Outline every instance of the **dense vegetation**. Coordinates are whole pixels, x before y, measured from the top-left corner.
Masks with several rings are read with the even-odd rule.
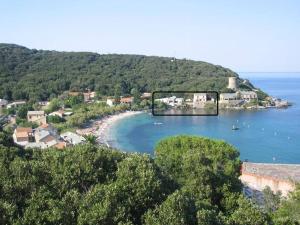
[[[273,201],[268,200],[268,210],[259,207],[241,195],[241,185],[238,178],[240,165],[238,152],[231,146],[222,141],[216,141],[203,138],[186,136],[172,137],[162,141],[157,145],[154,158],[141,154],[125,153],[104,147],[95,146],[91,144],[82,145],[62,150],[53,149],[41,150],[22,150],[13,146],[10,139],[0,132],[0,224],[89,224],[93,225],[98,224],[135,224],[160,225],[171,224],[176,225],[195,224],[202,225],[232,224],[236,225],[295,224],[299,219],[299,191],[295,192],[291,198],[282,202],[280,206],[273,207]]]
[[[230,70],[222,67],[203,62],[182,59],[180,60],[172,58],[160,57],[151,57],[139,55],[120,55],[114,54],[106,55],[84,52],[63,52],[36,50],[32,50],[21,46],[8,44],[0,44],[0,98],[11,100],[25,99],[33,101],[51,99],[59,95],[68,90],[81,91],[88,89],[97,91],[101,95],[108,95],[113,96],[117,94],[129,94],[134,88],[140,92],[151,92],[157,90],[213,90],[217,91],[226,90],[228,76],[237,76],[237,74]],[[243,82],[240,78],[238,82]]]

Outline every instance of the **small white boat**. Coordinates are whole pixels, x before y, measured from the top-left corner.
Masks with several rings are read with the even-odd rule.
[[[234,124],[232,127],[232,130],[239,130],[239,127],[236,127]]]
[[[154,125],[162,125],[164,123],[158,122],[154,122]]]

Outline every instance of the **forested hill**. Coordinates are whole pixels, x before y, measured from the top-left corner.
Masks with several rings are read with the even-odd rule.
[[[114,95],[116,88],[123,94],[130,93],[131,88],[136,88],[142,92],[158,90],[213,90],[220,91],[227,87],[227,76],[239,76],[231,70],[225,68],[204,62],[181,59],[162,57],[135,55],[126,55],[110,54],[104,55],[87,52],[61,52],[30,49],[20,46],[12,44],[0,44],[0,98],[5,98],[9,100],[23,99],[44,100],[58,95],[67,90],[82,91],[88,88],[96,91],[104,95]]]

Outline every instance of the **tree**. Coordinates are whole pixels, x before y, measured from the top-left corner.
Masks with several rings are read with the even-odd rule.
[[[96,144],[97,138],[97,137],[91,134],[87,135],[84,136],[84,137],[88,143],[92,144]]]
[[[300,185],[298,184],[293,192],[289,194],[288,198],[283,200],[282,200],[277,211],[275,211],[273,218],[275,223],[278,224],[300,224]]]
[[[17,208],[17,206],[11,203],[4,201],[1,198],[0,201],[0,224],[13,224],[15,219]]]
[[[3,145],[9,147],[14,146],[14,144],[13,140],[12,135],[11,133],[7,133],[6,131],[0,131],[0,145]]]
[[[5,142],[0,143],[0,224],[102,224],[117,225],[124,224],[128,225],[139,224],[186,224],[209,225],[230,224],[238,225],[243,224],[248,225],[272,224],[271,217],[275,224],[296,224],[299,219],[299,188],[286,200],[282,201],[278,209],[271,214],[266,212],[242,195],[237,182],[239,173],[235,173],[239,165],[236,150],[226,143],[198,137],[178,136],[161,141],[156,149],[157,159],[146,155],[135,153],[126,153],[102,146],[93,145],[89,143],[66,148],[62,151],[54,148],[44,149],[20,149],[16,147],[4,146]],[[178,164],[173,164],[170,160],[174,160]]]
[[[102,185],[98,184],[93,187],[84,197],[83,203],[81,204],[79,212],[78,223],[79,225],[88,224],[92,225],[95,224],[104,224],[102,225],[118,224],[121,222],[129,221],[129,216],[126,212],[127,210],[124,204],[118,204],[124,201],[121,190],[114,185]]]
[[[241,195],[237,200],[238,206],[235,211],[231,214],[227,222],[228,224],[243,225],[264,225],[268,223],[268,218],[266,214],[259,210],[258,206],[254,205],[252,202]]]
[[[131,90],[131,95],[132,95],[134,99],[134,103],[137,104],[139,104],[141,101],[141,93],[137,90],[139,89],[134,88],[132,89]]]
[[[31,198],[27,201],[28,206],[25,210],[24,215],[21,221],[21,223],[25,225],[38,224],[57,224],[62,223],[63,217],[62,218],[62,213],[63,209],[59,206],[61,205],[58,199],[55,199],[55,195],[49,190],[45,187],[41,187],[41,188],[33,192]]]
[[[262,192],[263,196],[263,207],[265,211],[265,212],[269,213],[273,213],[274,211],[278,209],[280,202],[281,194],[282,193],[278,192],[274,194],[270,187],[268,186],[265,188],[264,188]]]
[[[118,167],[117,176],[117,184],[127,198],[125,206],[134,223],[140,223],[142,216],[149,208],[153,208],[154,206],[162,201],[166,195],[173,191],[172,186],[173,186],[167,178],[163,176],[160,170],[154,162],[149,156],[134,154],[119,163]]]
[[[53,116],[47,116],[47,122],[50,123],[58,123],[65,122],[65,119],[60,117],[61,116],[55,115]]]
[[[64,102],[64,103],[66,107],[72,107],[72,108],[77,105],[83,103],[83,96],[81,95],[77,95],[79,96],[69,96]]]
[[[197,214],[195,203],[192,197],[188,194],[180,191],[176,191],[171,195],[160,205],[153,210],[150,209],[145,215],[144,222],[145,220],[145,225],[163,225],[167,224],[178,225],[187,224],[192,225],[197,223],[196,212]]]
[[[53,112],[61,108],[62,104],[59,99],[55,98],[53,98],[50,102],[50,103],[47,108],[47,112]]]
[[[27,117],[27,113],[29,110],[33,110],[32,106],[27,104],[21,106],[20,107],[17,111],[17,116],[22,119],[26,119]]]
[[[228,144],[222,141],[218,141],[200,137],[192,136],[179,136],[167,138],[158,143],[155,149],[155,161],[162,169],[162,170],[181,185],[185,185],[186,188],[198,195],[198,197],[210,199],[214,204],[221,205],[222,200],[227,192],[240,192],[241,188],[241,184],[239,180],[240,166],[239,154],[235,148]]]

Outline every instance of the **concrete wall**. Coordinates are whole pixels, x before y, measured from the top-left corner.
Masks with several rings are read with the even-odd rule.
[[[287,196],[287,194],[295,189],[295,184],[291,181],[276,179],[272,177],[264,176],[248,173],[243,172],[241,176],[240,175],[240,179],[244,185],[248,186],[253,189],[256,190],[262,191],[266,186],[269,186],[273,192],[281,191],[282,195],[283,196]]]

